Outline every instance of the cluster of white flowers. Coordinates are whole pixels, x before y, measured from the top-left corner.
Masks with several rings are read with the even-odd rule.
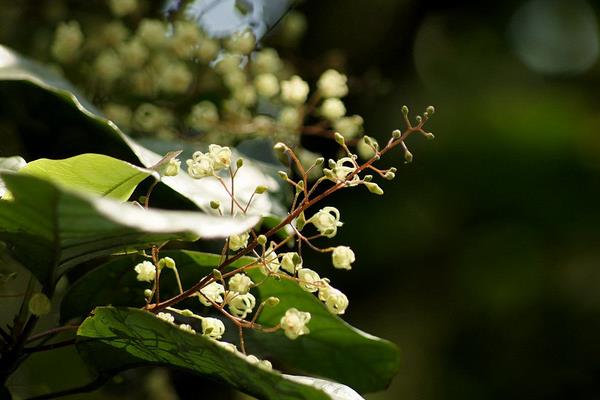
[[[186,161],[188,168],[188,174],[195,179],[199,179],[211,176],[223,169],[230,168],[232,153],[229,147],[225,147],[214,144],[209,145],[209,151],[205,153],[197,151],[193,154],[193,158]]]

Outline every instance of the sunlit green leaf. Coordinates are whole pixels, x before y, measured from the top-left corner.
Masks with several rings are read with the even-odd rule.
[[[128,163],[108,156],[97,154],[85,154],[62,160],[39,159],[31,162],[21,169],[20,173],[49,180],[69,189],[80,190],[102,196],[124,201],[129,198],[139,183],[154,173],[150,170],[141,168]]]

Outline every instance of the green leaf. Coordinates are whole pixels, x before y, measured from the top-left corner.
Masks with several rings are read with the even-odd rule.
[[[348,385],[361,393],[381,390],[387,387],[399,368],[399,351],[394,344],[367,334],[351,326],[338,317],[331,314],[315,296],[301,289],[298,285],[290,281],[269,279],[257,288],[258,298],[265,299],[271,296],[280,297],[280,304],[275,307],[266,307],[257,321],[266,326],[275,326],[287,309],[292,307],[311,313],[310,334],[291,341],[281,332],[267,334],[254,331],[246,331],[246,343],[250,352],[278,362],[287,367],[307,374],[323,376]],[[94,270],[75,283],[66,295],[61,305],[61,319],[65,321],[86,314],[97,306],[109,304],[118,305],[143,305],[143,290],[148,286],[137,282],[133,266],[141,260],[131,257],[121,257]],[[187,251],[163,251],[160,255],[172,257],[176,262],[185,288],[189,287],[211,272],[219,264],[220,255]],[[165,297],[175,295],[175,284],[170,273],[160,280],[165,286]],[[237,268],[252,262],[251,258],[245,257],[232,264],[231,268]],[[258,270],[247,271],[256,283],[265,278]],[[193,307],[186,303],[185,307]]]
[[[45,179],[56,183],[68,189],[79,190],[122,201],[128,200],[138,184],[150,175],[160,178],[157,174],[150,170],[141,168],[126,162],[108,156],[97,154],[85,154],[61,160],[39,159],[31,162],[21,169],[20,173]]]
[[[196,212],[146,210],[138,206],[105,198],[71,192],[39,178],[20,174],[0,173],[13,199],[0,201],[0,239],[11,245],[14,256],[30,270],[42,284],[51,284],[63,273],[82,262],[101,256],[138,249],[176,239],[194,241],[201,237],[206,238],[224,237],[247,230],[258,222],[258,217],[227,218]]]
[[[73,138],[84,142],[73,155],[83,152],[103,153],[133,162],[139,161],[145,168],[152,168],[164,157],[139,144],[120,130],[116,124],[106,118],[101,111],[88,101],[67,81],[43,65],[20,55],[5,46],[0,45],[0,116],[5,112],[2,108],[15,107],[12,103],[2,104],[2,94],[6,96],[14,92],[20,93],[27,89],[51,95],[49,100],[45,100],[43,107],[53,107],[60,109],[52,101],[52,97],[61,101],[62,110],[67,105],[76,120],[74,127],[36,134],[46,141],[67,143],[59,148],[62,154],[72,147]],[[195,180],[183,171],[177,177],[163,177],[162,183],[172,190],[178,193],[203,210],[208,211],[210,202],[216,200],[230,199],[224,188],[212,179]],[[279,190],[279,183],[255,165],[248,161],[240,171],[241,173],[236,180],[236,195],[242,203],[249,199],[257,185],[266,185],[274,191]],[[268,194],[263,194],[249,209],[250,214],[266,215],[272,213],[282,213]],[[35,109],[28,110],[29,105],[24,98],[21,105],[26,111],[20,110],[20,114],[30,114],[29,119],[39,122],[34,127],[28,126],[18,133],[22,136],[34,135],[30,132],[45,126],[44,121],[40,121]],[[179,142],[165,146],[163,154],[168,151],[181,150]],[[56,124],[57,117],[50,115],[48,123]]]
[[[349,389],[332,382],[322,383],[310,378],[291,378],[274,371],[267,371],[249,363],[238,353],[229,352],[211,340],[200,335],[185,332],[173,325],[160,319],[148,312],[137,309],[102,307],[96,309],[93,314],[82,323],[77,332],[77,344],[80,354],[102,374],[111,374],[117,371],[145,364],[162,365],[184,369],[228,384],[240,390],[262,399],[283,400],[338,400],[362,399]],[[328,387],[329,392],[338,392],[338,395],[327,395],[320,387]]]
[[[27,163],[22,157],[18,156],[9,157],[5,158],[0,156],[0,172],[16,172],[23,168]],[[6,187],[1,178],[0,180],[0,199],[3,197],[6,191]]]

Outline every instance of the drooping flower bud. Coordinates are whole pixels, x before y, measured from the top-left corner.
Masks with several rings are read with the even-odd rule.
[[[299,311],[295,308],[291,308],[286,311],[285,315],[281,318],[280,323],[283,330],[285,334],[288,338],[293,340],[298,338],[299,336],[304,335],[309,333],[309,330],[307,326],[311,318],[310,313],[306,312]]]

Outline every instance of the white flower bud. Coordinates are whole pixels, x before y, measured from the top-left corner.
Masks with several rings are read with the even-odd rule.
[[[198,297],[201,303],[206,306],[210,306],[212,305],[211,301],[215,303],[219,304],[223,302],[223,298],[222,296],[225,292],[223,285],[216,282],[212,282],[207,285],[198,292]]]
[[[187,119],[187,123],[194,129],[201,131],[207,130],[215,126],[219,121],[219,116],[217,108],[215,104],[209,101],[203,101],[193,106],[190,114]]]
[[[304,290],[312,293],[317,291],[322,283],[321,279],[317,272],[307,268],[301,268],[298,272],[299,286]]]
[[[213,166],[216,172],[222,169],[227,168],[231,165],[231,159],[232,153],[229,147],[222,146],[214,144],[210,144],[209,147],[209,154],[213,161]]]
[[[291,308],[286,311],[284,316],[280,320],[281,327],[284,331],[285,335],[292,340],[297,339],[299,336],[304,335],[309,333],[309,330],[307,326],[311,318],[310,313],[306,312],[299,311],[295,308]]]
[[[246,294],[250,289],[254,283],[248,276],[242,273],[237,273],[229,279],[229,289],[240,294]]]
[[[250,293],[240,294],[230,292],[228,295],[227,304],[231,314],[240,318],[246,318],[247,315],[252,312],[256,304],[256,300],[254,296]]]
[[[79,24],[77,21],[71,21],[65,22],[59,24],[56,30],[54,39],[51,50],[53,56],[60,62],[67,63],[74,61],[77,57],[82,44],[83,44],[84,37]]]
[[[281,254],[281,268],[285,271],[291,274],[295,274],[296,271],[302,268],[302,259],[300,255],[296,252],[289,252]]]
[[[181,162],[178,158],[174,158],[168,161],[168,163],[162,167],[160,172],[161,176],[171,177],[172,176],[176,176],[178,175],[180,171]]]
[[[338,98],[327,98],[322,104],[320,108],[321,115],[325,118],[331,121],[334,121],[344,116],[346,112],[345,104]]]
[[[30,313],[38,317],[48,314],[51,310],[51,303],[48,297],[43,293],[36,293],[32,295],[29,301],[28,306]]]
[[[216,318],[208,317],[203,317],[202,320],[202,332],[203,336],[206,336],[212,339],[220,339],[225,331],[225,327],[222,321]],[[222,344],[225,345],[225,343]],[[235,351],[235,345],[234,348]]]
[[[170,257],[164,257],[159,260],[158,265],[159,269],[167,268],[170,269],[176,269],[176,264],[174,260]]]
[[[283,101],[291,104],[298,105],[302,104],[305,102],[309,92],[309,87],[307,83],[298,76],[294,75],[288,80],[281,82],[281,96]]]
[[[160,313],[156,314],[156,317],[169,323],[173,324],[175,320],[173,315],[169,313],[162,312],[158,312]]]
[[[166,43],[167,37],[165,24],[161,21],[156,19],[145,19],[140,22],[137,30],[136,35],[139,39],[143,41],[147,46],[154,49],[162,47]]]
[[[161,71],[159,85],[159,86],[163,92],[173,94],[181,94],[186,92],[192,81],[192,75],[185,63],[181,62],[173,62],[168,65]]]
[[[134,269],[137,274],[137,280],[143,282],[151,282],[155,279],[156,273],[156,267],[152,262],[148,261],[143,261],[135,266]]]
[[[267,98],[271,98],[279,92],[279,81],[275,75],[271,73],[265,73],[258,75],[255,79],[254,84],[259,95]]]
[[[262,234],[258,236],[257,239],[258,244],[262,245],[266,244],[267,239],[265,235]]]
[[[380,186],[376,183],[372,182],[365,182],[364,184],[370,192],[379,195],[383,195],[384,193]]]
[[[244,30],[246,31],[238,32],[234,33],[231,37],[227,39],[225,44],[228,50],[236,53],[247,54],[251,53],[254,48],[256,44],[256,38],[254,34],[251,30]]]
[[[110,0],[109,4],[112,14],[117,17],[122,17],[126,15],[134,13],[138,8],[138,4],[137,0]]]
[[[340,221],[340,214],[338,210],[334,207],[325,207],[311,217],[307,222],[312,223],[319,232],[326,237],[331,238],[335,236],[337,232],[337,228],[344,224]]]
[[[351,248],[347,246],[337,246],[334,250],[332,254],[332,262],[334,267],[340,269],[344,269],[351,270],[351,265],[355,260],[355,255]]]
[[[223,74],[234,71],[238,71],[241,72],[240,67],[241,62],[242,64],[243,56],[239,54],[230,53],[226,53],[221,56],[216,65],[215,68],[219,73]]]
[[[177,327],[183,331],[193,334],[196,334],[196,331],[190,326],[192,325],[186,324],[181,324]]]
[[[351,139],[359,135],[362,132],[363,118],[357,115],[342,117],[334,122],[334,129],[338,132],[343,135],[345,139]]]
[[[346,96],[348,92],[347,81],[346,75],[342,74],[337,71],[333,69],[329,69],[322,74],[317,83],[317,86],[319,91],[323,97],[338,97],[338,98]]]
[[[249,232],[245,232],[238,235],[234,234],[229,237],[229,249],[233,251],[236,251],[244,248],[247,246],[249,237]]]
[[[281,60],[278,55],[277,51],[271,48],[265,48],[255,54],[251,64],[252,68],[256,74],[265,73],[276,73],[281,69],[283,64]]]
[[[338,290],[328,285],[319,289],[319,299],[324,302],[328,310],[333,314],[339,315],[343,314],[348,306],[349,302],[347,296]]]

